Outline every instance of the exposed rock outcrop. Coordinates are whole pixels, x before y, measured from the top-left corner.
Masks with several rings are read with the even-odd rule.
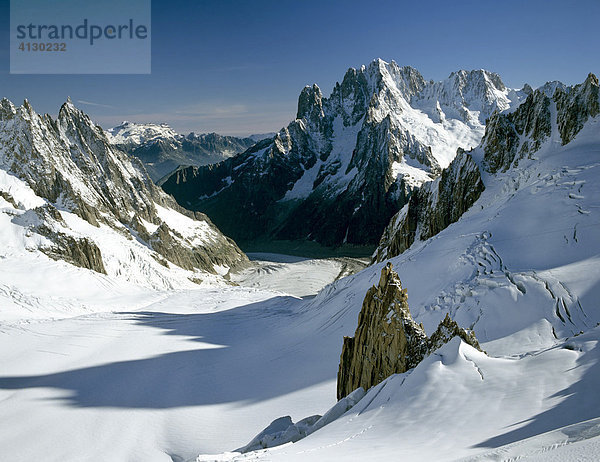
[[[558,131],[563,145],[569,143],[583,127],[584,123],[591,117],[596,117],[600,112],[599,83],[595,74],[590,74],[582,84],[567,87],[557,82],[551,82],[530,94],[522,105],[514,112],[507,114],[494,113],[490,119],[481,143],[484,153],[484,167],[491,173],[505,171],[518,164],[519,160],[539,150],[544,142],[551,136],[553,123]],[[552,121],[551,107],[554,103],[556,110],[556,119]],[[548,93],[554,89],[553,95]]]
[[[56,260],[63,260],[76,266],[92,270],[104,274],[106,274],[101,252],[97,245],[91,240],[87,238],[77,238],[63,233],[52,231],[46,228],[47,234],[39,228],[40,233],[51,239],[54,245],[47,247],[41,247],[40,250],[50,257]]]
[[[599,83],[598,79],[594,74],[590,73],[587,78],[582,84],[572,87],[564,89],[558,89],[554,96],[557,107],[557,122],[563,145],[569,143],[582,128],[589,117],[594,117],[600,113]]]
[[[460,218],[480,196],[484,189],[484,185],[478,168],[469,153],[459,150],[457,156],[447,169],[443,171],[441,176],[433,181],[425,184],[411,195],[407,204],[392,219],[384,231],[378,247],[373,257],[373,262],[380,262],[399,254],[411,246],[415,239],[425,240],[435,235]]]
[[[517,160],[540,149],[542,143],[551,135],[551,127],[550,98],[540,91],[536,91],[527,97],[526,101],[513,113],[507,114],[494,113],[488,123],[482,143],[484,147],[484,159],[488,170],[492,173],[499,171],[506,171]]]
[[[379,283],[368,290],[363,303],[354,337],[344,337],[344,341],[338,373],[337,388],[337,398],[341,399],[357,388],[361,387],[367,390],[393,374],[405,372],[417,365],[428,355],[457,335],[475,348],[481,349],[473,333],[461,328],[447,315],[432,336],[428,338],[422,325],[415,322],[411,316],[407,300],[406,289],[402,289],[401,281],[389,262],[382,270]]]
[[[472,346],[478,350],[482,351],[478,341],[473,331],[461,328],[447,313],[444,319],[440,323],[435,331],[428,340],[428,351],[432,352],[436,350],[456,336],[457,336],[466,343]]]
[[[95,242],[83,236],[69,235],[59,230],[67,227],[59,211],[52,204],[47,204],[28,210],[24,213],[13,217],[12,221],[23,226],[45,238],[47,242],[38,249],[54,260],[63,260],[73,265],[106,274],[101,252]]]

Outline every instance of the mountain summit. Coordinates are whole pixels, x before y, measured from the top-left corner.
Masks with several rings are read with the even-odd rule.
[[[526,97],[526,92],[507,89],[497,74],[482,70],[454,72],[442,82],[426,81],[416,69],[377,59],[365,66],[347,71],[341,83],[337,83],[329,97],[324,97],[318,85],[307,86],[300,93],[296,119],[273,138],[257,144],[242,154],[216,165],[178,170],[164,182],[163,187],[185,207],[207,213],[216,224],[240,242],[267,239],[290,240],[311,240],[327,246],[376,244],[389,220],[407,201],[414,189],[435,178],[454,158],[457,148],[471,148],[479,143],[484,133],[486,119],[495,111],[508,111]]]

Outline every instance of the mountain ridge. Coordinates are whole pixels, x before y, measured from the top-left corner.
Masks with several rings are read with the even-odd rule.
[[[297,118],[275,136],[271,143],[254,148],[214,166],[178,170],[161,184],[182,206],[205,212],[222,228],[240,242],[267,239],[298,241],[309,240],[328,246],[376,244],[388,221],[406,202],[414,189],[438,176],[454,157],[458,147],[474,148],[483,136],[485,120],[497,109],[508,112],[526,97],[525,92],[506,89],[498,75],[487,71],[458,71],[442,82],[426,81],[416,69],[379,60],[357,69],[350,68],[326,98],[316,84],[305,86],[299,95]]]
[[[11,209],[4,212],[14,217],[8,226],[17,234],[37,234],[31,245],[32,250],[39,250],[51,257],[103,273],[115,275],[129,269],[133,278],[143,279],[139,273],[147,273],[148,283],[168,286],[182,280],[202,279],[202,275],[217,275],[222,268],[231,268],[246,261],[246,257],[231,240],[222,235],[204,214],[186,211],[152,182],[141,162],[116,149],[105,136],[105,132],[68,100],[61,107],[57,118],[38,115],[27,101],[17,108],[6,98],[0,101],[0,167],[6,175],[13,176],[21,182],[15,193],[13,182],[7,176],[0,188]],[[115,247],[117,241],[128,251],[122,252]],[[24,194],[36,197],[23,202]],[[20,244],[15,242],[14,250],[18,252]]]
[[[583,83],[569,87],[551,82],[530,93],[525,101],[515,111],[508,113],[494,112],[491,116],[480,146],[469,152],[459,150],[458,155],[440,177],[418,189],[402,209],[394,216],[385,230],[372,260],[380,262],[400,254],[418,240],[426,240],[458,220],[477,200],[485,188],[485,178],[518,167],[520,160],[531,158],[545,146],[555,143],[566,145],[580,132],[586,121],[600,113],[599,83],[595,74],[589,74]],[[554,90],[552,96],[548,96],[548,88]]]

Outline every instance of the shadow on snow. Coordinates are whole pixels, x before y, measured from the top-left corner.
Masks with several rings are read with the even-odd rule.
[[[313,326],[294,310],[298,301],[288,297],[275,297],[268,300],[214,313],[190,314],[176,314],[150,311],[117,313],[139,325],[163,330],[168,335],[187,336],[212,347],[188,351],[172,352],[145,359],[124,361],[38,376],[0,376],[0,389],[51,388],[72,391],[70,396],[49,399],[63,400],[74,406],[87,407],[146,408],[158,409],[248,401],[262,401],[303,389],[328,380],[335,380],[341,345],[341,335],[318,336]]]

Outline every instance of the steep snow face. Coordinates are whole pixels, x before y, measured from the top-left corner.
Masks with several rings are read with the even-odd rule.
[[[201,134],[191,133],[184,135],[177,133],[165,124],[143,124],[128,122],[122,124],[107,131],[107,137],[112,144],[141,160],[144,164],[152,180],[157,182],[180,166],[194,166],[207,165],[218,162],[242,152],[260,140],[269,137],[269,135],[256,135],[246,138],[241,138],[230,136],[224,136],[214,133]]]
[[[310,239],[326,245],[355,244],[375,244],[392,215],[404,205],[415,188],[437,176],[454,158],[458,147],[469,149],[478,145],[484,132],[486,119],[495,111],[509,111],[526,96],[525,92],[506,89],[498,75],[485,71],[458,71],[442,82],[427,82],[417,70],[376,59],[368,66],[348,70],[341,83],[337,83],[329,97],[324,97],[317,85],[306,86],[300,94],[296,120],[277,134],[271,143],[265,143],[234,159],[226,161],[223,166],[180,170],[162,184],[180,203],[206,213],[229,234],[242,241],[268,237],[279,239]],[[241,223],[231,217],[244,217]],[[271,192],[265,194],[266,182]]]
[[[4,238],[0,257],[13,260],[33,252],[39,260],[47,257],[151,287],[189,286],[192,280],[216,280],[217,268],[230,268],[247,260],[242,252],[216,229],[205,216],[185,211],[151,182],[141,164],[114,148],[108,141],[103,131],[69,101],[63,105],[56,120],[47,115],[39,116],[27,102],[18,108],[5,99],[0,102],[0,195],[3,207],[1,211]]]

